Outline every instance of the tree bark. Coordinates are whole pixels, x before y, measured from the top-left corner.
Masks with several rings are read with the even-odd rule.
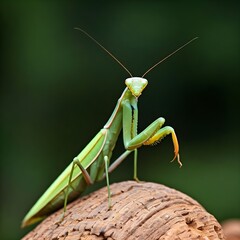
[[[112,208],[108,209],[107,189],[105,187],[84,197],[80,198],[68,205],[66,213],[63,221],[59,223],[63,210],[60,210],[50,216],[41,223],[32,231],[23,238],[23,240],[43,239],[60,240],[75,240],[79,239],[84,240],[131,240],[135,239],[148,240],[184,240],[188,239],[205,240],[211,240],[224,239],[223,232],[221,226],[214,217],[210,214],[197,202],[188,196],[180,192],[160,184],[145,182],[140,182],[128,181],[113,184],[111,185],[112,199]]]

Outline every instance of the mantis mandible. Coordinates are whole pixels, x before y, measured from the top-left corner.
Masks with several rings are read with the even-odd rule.
[[[108,193],[108,204],[111,208],[111,196],[109,184],[109,175],[130,153],[134,152],[134,179],[138,182],[137,171],[137,149],[143,145],[151,145],[159,141],[167,135],[171,134],[174,148],[174,157],[172,161],[176,158],[181,168],[182,164],[180,160],[178,140],[173,128],[169,126],[162,127],[166,119],[161,117],[157,119],[148,126],[142,132],[138,133],[137,129],[138,117],[138,99],[149,82],[143,77],[158,65],[197,38],[194,38],[157,63],[149,69],[140,77],[134,77],[130,72],[117,58],[86,32],[79,28],[75,28],[82,32],[91,39],[113,58],[131,76],[125,80],[126,87],[122,94],[118,100],[115,109],[107,122],[104,126],[83,150],[73,160],[69,165],[62,173],[52,184],[29,211],[22,222],[22,227],[30,225],[43,219],[51,213],[64,206],[64,214],[66,210],[67,201],[71,201],[78,197],[85,189],[87,185],[92,184],[105,178],[107,183]],[[111,156],[121,130],[123,130],[123,138],[124,146],[126,151],[121,155],[110,165]]]

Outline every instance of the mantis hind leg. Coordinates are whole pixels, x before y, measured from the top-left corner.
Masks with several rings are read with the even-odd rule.
[[[64,199],[64,210],[60,221],[62,221],[64,217],[66,210],[67,202],[69,194],[69,191],[71,187],[71,183],[74,170],[75,166],[77,165],[81,171],[82,173],[82,175],[88,185],[92,185],[93,183],[93,179],[92,181],[91,177],[87,171],[81,164],[77,157],[73,159],[73,161],[71,171],[69,177],[68,185],[66,191]],[[109,171],[108,168],[109,161],[108,156],[105,156],[104,159],[105,169],[105,173],[107,185],[108,191],[108,198],[109,208],[111,208],[111,196],[109,180],[108,171]]]
[[[82,175],[88,185],[94,184],[93,183],[93,182],[89,174],[85,168],[83,167],[78,159],[79,158],[74,158],[73,161],[71,171],[69,177],[68,185],[66,191],[64,199],[64,209],[62,217],[63,220],[64,216],[64,215],[66,211],[67,202],[69,194],[69,191],[71,187],[71,183],[74,170],[75,166],[77,165],[81,171],[82,173]]]
[[[110,188],[109,177],[109,173],[108,175],[109,171],[108,164],[109,164],[109,160],[108,156],[104,156],[105,172],[106,181],[107,185],[108,195],[108,205],[110,209],[111,207],[111,193]]]

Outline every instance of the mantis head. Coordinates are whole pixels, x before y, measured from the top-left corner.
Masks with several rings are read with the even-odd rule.
[[[130,77],[132,78],[127,78],[125,81],[125,83],[133,95],[134,96],[137,98],[139,97],[144,89],[147,85],[148,83],[147,79],[140,77]]]

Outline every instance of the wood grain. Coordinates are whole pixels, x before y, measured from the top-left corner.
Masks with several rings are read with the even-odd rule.
[[[41,223],[32,231],[23,238],[23,240],[47,239],[56,240],[101,240],[105,239],[110,240],[131,240],[136,239],[147,240],[180,240],[185,239],[211,240],[224,239],[222,228],[215,218],[210,214],[195,200],[183,193],[160,184],[145,182],[139,183],[132,181],[111,184],[112,198],[112,208],[108,209],[107,191],[106,187],[99,190],[79,199],[68,205],[66,214],[63,221],[59,222],[62,214],[62,210],[55,213],[50,216]]]

